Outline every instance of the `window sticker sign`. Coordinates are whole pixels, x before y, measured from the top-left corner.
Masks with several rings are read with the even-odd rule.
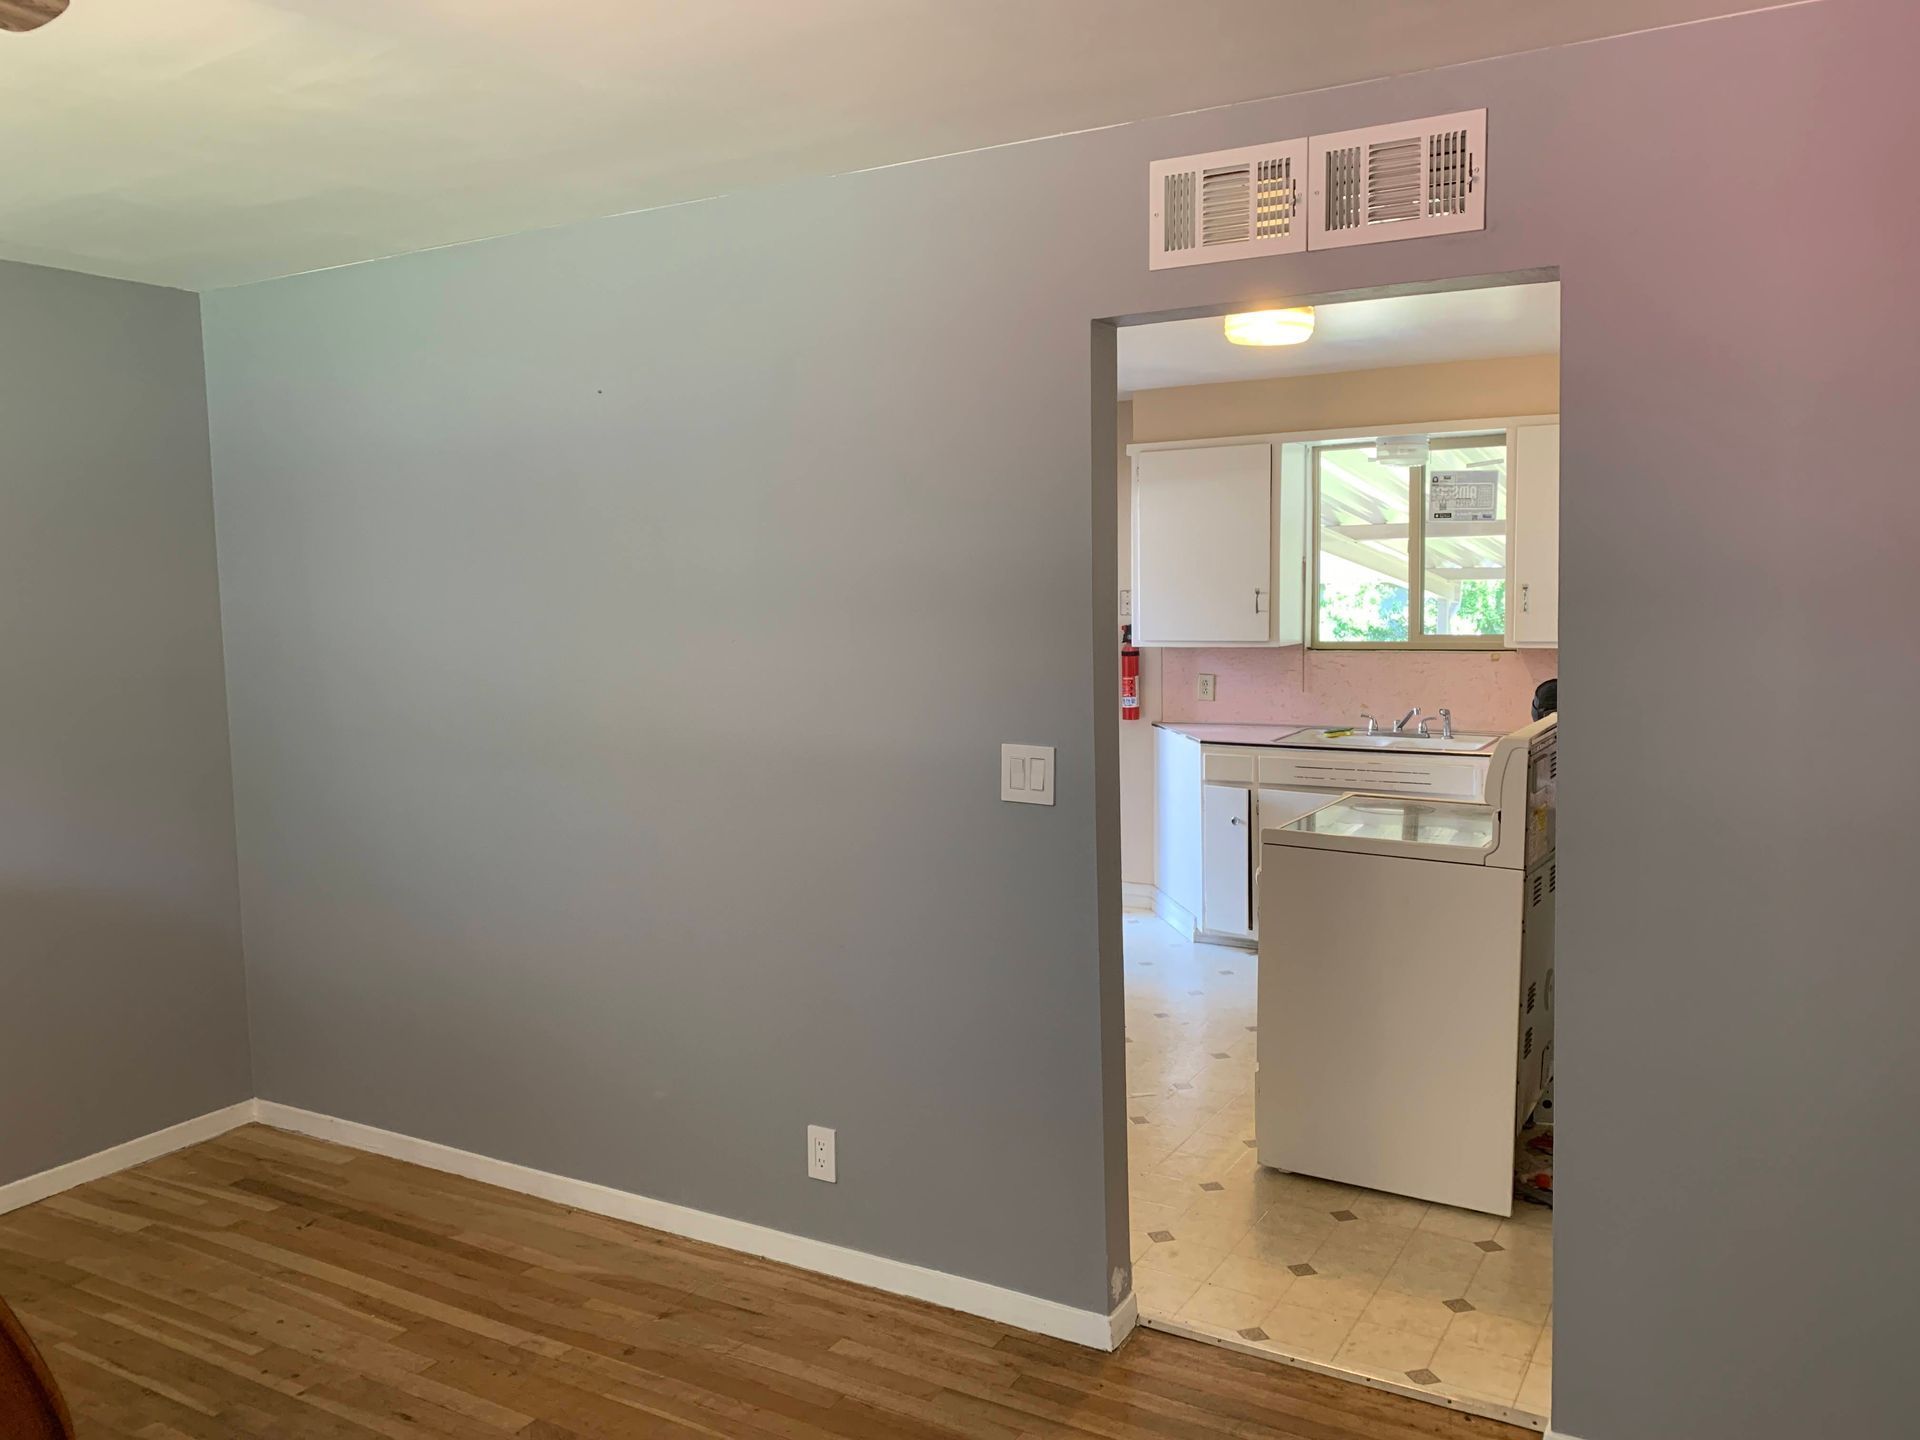
[[[1431,471],[1428,478],[1428,520],[1433,523],[1492,522],[1497,520],[1497,498],[1503,471],[1491,468],[1487,469]]]

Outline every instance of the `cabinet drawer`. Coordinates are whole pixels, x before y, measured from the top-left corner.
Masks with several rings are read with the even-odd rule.
[[[1208,747],[1203,750],[1203,778],[1209,782],[1251,784],[1255,781],[1256,753],[1250,750],[1219,749]]]
[[[1434,757],[1418,755],[1299,750],[1265,753],[1258,758],[1258,784],[1265,786],[1402,794],[1426,794],[1449,799],[1480,801],[1483,797],[1489,761],[1479,757]]]

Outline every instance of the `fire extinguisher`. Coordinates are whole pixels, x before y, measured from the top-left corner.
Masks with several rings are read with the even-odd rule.
[[[1126,720],[1138,720],[1141,716],[1139,689],[1140,661],[1140,651],[1131,641],[1131,625],[1122,626],[1121,667],[1121,719]]]

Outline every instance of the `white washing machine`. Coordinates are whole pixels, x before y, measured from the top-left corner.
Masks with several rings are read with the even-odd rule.
[[[1513,1139],[1548,1082],[1552,1041],[1555,721],[1550,718],[1502,739],[1493,756],[1486,806],[1395,796],[1347,795],[1262,835],[1260,912],[1287,920],[1263,928],[1260,947],[1256,1132],[1258,1159],[1265,1166],[1500,1215],[1513,1213]]]

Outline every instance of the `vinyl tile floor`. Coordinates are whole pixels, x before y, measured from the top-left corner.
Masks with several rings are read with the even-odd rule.
[[[1260,1167],[1253,1140],[1257,957],[1249,950],[1191,942],[1154,915],[1130,912],[1125,920],[1130,1195],[1134,1285],[1143,1319],[1241,1349],[1349,1374],[1465,1409],[1542,1429],[1550,1412],[1552,1333],[1552,1210],[1518,1201],[1510,1220]]]

